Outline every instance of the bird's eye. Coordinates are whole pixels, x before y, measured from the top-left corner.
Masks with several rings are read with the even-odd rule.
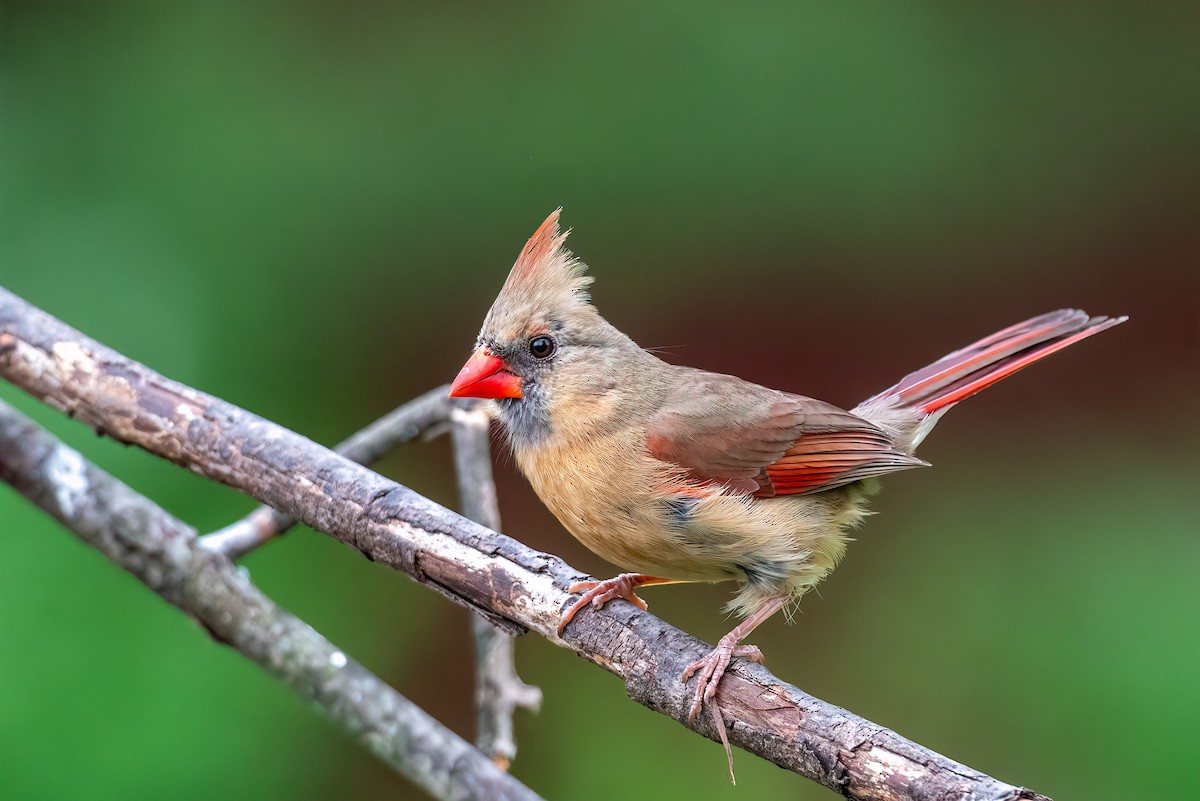
[[[532,356],[537,359],[542,360],[549,358],[555,353],[557,347],[555,341],[550,336],[540,335],[532,338],[529,342],[529,350]]]

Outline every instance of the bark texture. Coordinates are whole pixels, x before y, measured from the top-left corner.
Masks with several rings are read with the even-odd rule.
[[[374,463],[394,447],[422,436],[431,436],[446,425],[448,412],[456,406],[466,406],[462,401],[452,401],[447,396],[447,387],[439,387],[401,406],[345,440],[335,448],[336,452],[360,464],[367,465]],[[220,530],[201,537],[201,545],[207,549],[222,553],[232,559],[238,558],[290,529],[296,522],[291,516],[267,506],[261,506],[242,519]]]
[[[281,609],[249,582],[228,559],[199,547],[193,530],[88,461],[0,401],[0,480],[8,483],[82,539],[141,580],[149,588],[200,622],[216,640],[234,648],[320,707],[359,742],[436,798],[457,801],[537,801],[540,797],[501,770],[470,745],[345,654],[302,621]]]

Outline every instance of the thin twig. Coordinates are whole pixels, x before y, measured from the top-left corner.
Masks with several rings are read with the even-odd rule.
[[[562,639],[555,632],[562,609],[570,599],[564,588],[584,577],[558,559],[482,527],[294,433],[211,396],[169,380],[91,340],[4,290],[0,290],[0,376],[121,442],[133,444],[245,492],[463,604],[516,631],[529,628],[623,678],[630,698],[711,738],[718,736],[704,716],[688,723],[691,694],[678,680],[685,666],[708,653],[712,648],[621,600],[578,615]],[[1044,796],[996,780],[784,683],[763,667],[736,659],[715,697],[729,729],[730,742],[854,799],[931,801],[1040,799]]]
[[[522,681],[516,671],[513,635],[497,628],[480,616],[472,616],[472,626],[476,660],[476,746],[502,768],[507,768],[515,757],[517,749],[513,728],[513,714],[518,707],[537,712],[542,699],[541,690]],[[454,409],[450,414],[459,494],[464,516],[493,530],[500,529],[499,507],[492,473],[489,443],[489,417],[482,409],[468,410]]]
[[[313,702],[386,763],[437,798],[535,801],[540,797],[496,766],[470,745],[354,661],[302,621],[277,607],[226,559],[198,547],[193,530],[94,465],[0,401],[0,478],[175,606],[200,621],[217,641],[231,646]]]
[[[336,452],[360,464],[371,465],[396,446],[425,435],[440,433],[438,429],[446,423],[448,411],[455,402],[447,398],[447,387],[438,387],[399,407],[334,447]],[[290,529],[296,522],[292,517],[266,506],[260,506],[243,518],[221,529],[200,537],[199,542],[202,547],[236,560]]]

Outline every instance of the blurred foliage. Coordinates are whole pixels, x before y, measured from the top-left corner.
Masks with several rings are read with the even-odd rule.
[[[646,346],[689,344],[668,357],[849,404],[952,348],[1023,316],[1069,304],[1134,320],[967,404],[922,450],[939,468],[893,477],[845,563],[788,628],[777,620],[755,635],[779,675],[970,765],[1061,798],[1193,797],[1200,792],[1196,471],[1199,17],[1194,3],[611,3],[403,4],[308,2],[3,4],[0,19],[0,283],[103,342],[178,379],[330,443],[407,398],[453,377],[514,254],[545,213],[563,204],[575,249],[595,267],[599,308]],[[0,491],[0,795],[6,799],[400,798],[418,796],[297,699],[7,491]],[[631,790],[650,798],[833,798],[831,793],[741,753],[738,788],[729,787],[720,748],[629,702],[617,680],[532,636],[519,643],[522,673],[547,691],[542,715],[520,718],[517,775],[548,798],[601,799]],[[311,531],[298,531],[245,561],[262,588],[460,732],[471,734],[466,613]],[[0,398],[17,404],[100,464],[202,530],[216,528],[252,507],[244,497],[84,430],[2,385]],[[507,531],[603,575],[611,570],[562,534],[509,466],[501,472]],[[723,632],[724,587],[653,590],[655,612],[711,641]],[[446,504],[454,501],[445,443],[398,453],[379,469]]]

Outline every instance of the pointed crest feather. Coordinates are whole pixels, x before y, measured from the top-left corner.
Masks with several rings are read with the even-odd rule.
[[[507,318],[506,323],[519,316],[551,310],[561,312],[587,304],[588,296],[586,289],[593,279],[585,274],[586,267],[564,244],[570,231],[560,232],[559,225],[561,207],[550,214],[530,238],[519,254],[489,316],[493,321],[499,315]]]
[[[561,248],[570,232],[560,233],[559,220],[563,207],[559,207],[550,214],[529,239],[519,255],[513,267],[512,274],[527,277],[535,275]]]

